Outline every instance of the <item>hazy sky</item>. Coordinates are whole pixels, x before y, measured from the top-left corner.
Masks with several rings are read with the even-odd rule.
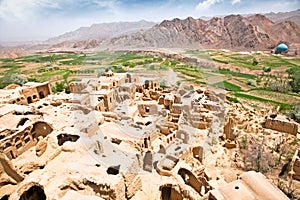
[[[144,19],[150,21],[160,22],[165,19],[181,18],[185,18],[189,16],[196,17],[235,14],[278,12],[283,12],[300,9],[300,0],[176,0],[145,0],[141,1],[135,0],[0,0],[0,41],[29,40],[36,40],[45,39],[65,33],[65,32],[74,30],[82,26],[89,26],[94,23],[125,21],[136,21]]]

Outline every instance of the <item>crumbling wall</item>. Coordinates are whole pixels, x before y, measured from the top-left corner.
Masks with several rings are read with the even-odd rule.
[[[20,186],[13,194],[11,194],[9,199],[29,200],[46,200],[47,198],[46,194],[44,190],[44,187],[38,183],[34,182],[30,182]]]
[[[134,179],[134,177],[130,180],[128,185],[127,188],[126,195],[128,199],[132,198],[136,193],[137,191],[141,190],[142,186],[142,182],[140,177],[138,176],[137,175]]]
[[[6,174],[10,177],[17,183],[17,182],[21,182],[24,178],[17,172],[15,168],[11,162],[6,156],[5,154],[1,153],[0,154],[0,170],[2,167],[2,173],[4,172]],[[2,177],[1,173],[0,174]],[[1,181],[0,184],[1,186]]]
[[[197,159],[201,162],[205,161],[204,160],[204,151],[202,146],[195,146],[197,147],[193,147],[192,151],[193,155],[193,157]]]
[[[232,118],[229,118],[225,126],[224,127],[223,132],[225,136],[226,139],[233,140],[235,139],[233,127],[234,127],[234,122]]]
[[[53,129],[50,124],[49,124],[45,122],[39,121],[21,130],[14,133],[14,134],[4,138],[4,139],[0,140],[1,149],[6,156],[10,159],[16,158],[16,157],[35,145],[36,145],[37,141],[37,138],[40,136],[45,137],[53,131]]]
[[[21,95],[24,95],[25,99],[26,101],[27,99],[27,104],[28,104],[39,101],[39,100],[44,98],[48,96],[51,92],[50,86],[48,82],[46,82],[36,86],[32,86],[26,87],[21,90]]]
[[[22,194],[19,200],[45,200],[47,199],[46,196],[42,187],[37,185],[35,185],[31,187]]]
[[[171,176],[172,173],[171,172],[177,163],[178,163],[179,159],[176,157],[169,155],[165,155],[163,159],[159,161],[157,168],[158,169],[156,169],[159,174],[165,176]]]
[[[282,121],[275,118],[275,119],[268,117],[265,122],[265,127],[269,129],[271,129],[282,132],[289,133],[296,136],[298,131],[298,125],[295,123],[286,121]]]
[[[70,92],[73,93],[82,93],[82,92],[87,86],[87,84],[79,82],[71,82],[69,85],[70,88]]]
[[[192,172],[186,169],[182,168],[180,168],[178,172],[179,175],[181,176],[185,183],[193,188],[199,193],[201,192],[201,188],[202,184],[200,182]]]
[[[27,101],[27,104],[34,103],[32,102],[37,102],[39,100],[38,93],[36,88],[24,88],[23,90],[22,88],[22,93]]]
[[[39,99],[42,99],[46,97],[51,94],[51,89],[49,84],[48,83],[40,86],[37,86],[37,91]]]
[[[122,180],[114,185],[113,185],[106,183],[98,183],[91,180],[84,179],[83,183],[88,186],[98,195],[103,198],[107,200],[120,200],[125,199],[125,186]]]
[[[161,195],[161,199],[164,200],[183,200],[184,198],[184,196],[182,195],[180,190],[179,187],[171,184],[167,184],[160,186]]]
[[[144,117],[145,116],[153,115],[158,113],[157,104],[152,102],[147,103],[147,100],[146,102],[142,102],[138,104],[138,110],[140,115]]]
[[[293,178],[300,181],[300,151],[298,150],[297,149],[292,159],[292,170]]]

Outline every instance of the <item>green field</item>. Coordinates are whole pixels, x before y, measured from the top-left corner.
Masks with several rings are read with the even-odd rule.
[[[146,55],[121,52],[97,52],[99,53],[77,54],[70,54],[66,53],[54,54],[41,54],[19,57],[14,59],[10,58],[0,58],[0,84],[1,89],[16,80],[12,80],[12,75],[16,76],[20,84],[27,80],[34,80],[42,82],[44,81],[48,81],[54,84],[61,81],[68,80],[63,76],[75,75],[80,76],[80,74],[90,75],[93,78],[96,74],[94,73],[103,71],[109,67],[116,73],[126,72],[127,70],[122,66],[134,67],[138,65],[143,65],[155,63],[159,65],[163,68],[167,69],[170,66],[164,66],[162,58]]]
[[[242,98],[250,100],[258,101],[260,102],[274,104],[276,106],[280,106],[280,109],[283,110],[291,110],[293,107],[293,105],[272,100],[259,97],[246,94],[237,92],[238,93],[234,93],[234,97],[235,96],[239,98]]]
[[[231,91],[242,91],[240,86],[236,85],[226,81],[221,81],[223,82],[219,82],[212,85],[214,86],[225,89]]]
[[[255,79],[256,77],[255,75],[238,72],[235,72],[228,69],[220,69],[215,72],[217,73],[224,74],[228,74],[238,77],[246,78],[251,79]]]
[[[279,55],[272,54],[260,52],[252,53],[241,53],[229,51],[215,50],[190,50],[185,52],[186,54],[202,59],[207,60],[211,60],[216,62],[225,64],[229,64],[240,67],[245,67],[245,68],[258,70],[264,67],[269,67],[272,69],[279,67],[290,67],[295,66],[300,64],[300,58],[292,58]]]
[[[299,94],[289,92],[285,93],[270,90],[270,84],[281,82],[288,82],[287,76],[281,76],[269,73],[253,74],[246,73],[236,69],[206,67],[204,62],[199,66],[195,66],[185,62],[180,62],[173,59],[150,55],[121,52],[97,52],[99,53],[75,54],[44,54],[19,57],[14,59],[10,58],[0,58],[0,87],[2,88],[13,82],[40,81],[49,81],[53,87],[61,87],[70,81],[82,77],[94,77],[105,72],[105,70],[110,69],[117,73],[126,72],[132,70],[132,68],[142,68],[148,70],[165,70],[172,69],[182,74],[187,81],[203,85],[209,83],[213,86],[226,89],[231,96],[267,103],[271,103],[284,109],[289,109],[300,100]],[[191,50],[186,53],[199,59],[221,63],[249,69],[261,69],[266,66],[272,69],[283,66],[288,67],[294,66],[300,64],[300,59],[263,53],[244,53],[216,50]]]

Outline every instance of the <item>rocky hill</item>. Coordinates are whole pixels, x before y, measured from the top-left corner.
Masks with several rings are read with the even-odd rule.
[[[289,45],[291,50],[299,51],[300,45],[300,25],[294,21],[287,21],[293,18],[300,12],[299,10],[286,13],[271,13],[264,15],[259,14],[243,16],[241,15],[231,15],[223,17],[215,17],[208,20],[190,18],[182,19],[165,20],[158,24],[145,21],[96,24],[89,27],[84,27],[79,29],[48,40],[46,44],[40,48],[31,46],[30,50],[35,49],[42,50],[65,51],[117,50],[128,49],[161,48],[210,48],[240,50],[268,50],[272,49],[280,42],[285,42]]]
[[[294,22],[299,25],[300,25],[300,9],[297,10],[289,12],[283,12],[275,13],[273,12],[265,14],[265,16],[274,22],[280,22],[289,21]]]
[[[141,21],[135,22],[120,22],[108,23],[94,24],[89,27],[82,27],[74,31],[69,32],[64,34],[57,37],[51,38],[45,42],[49,43],[58,43],[68,41],[76,41],[94,39],[102,39],[109,38],[135,33],[143,29],[145,30],[150,28],[155,25],[155,23],[142,20]]]
[[[193,47],[214,48],[237,49],[249,49],[253,50],[258,49],[270,49],[277,45],[279,41],[285,41],[291,44],[300,42],[300,26],[293,22],[288,21],[276,23],[273,22],[264,16],[258,14],[253,16],[245,17],[238,15],[232,15],[221,18],[213,18],[207,21],[200,19],[195,19],[191,17],[182,20],[180,19],[166,20],[150,29],[133,34],[113,38],[102,41],[99,46],[101,48],[131,48],[154,47]]]

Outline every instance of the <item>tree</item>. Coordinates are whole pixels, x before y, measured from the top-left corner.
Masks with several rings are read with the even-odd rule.
[[[292,89],[292,91],[296,92],[300,92],[300,68],[299,66],[295,66],[290,68],[286,71],[289,75],[289,79],[290,79],[289,83]]]
[[[241,150],[243,151],[244,155],[244,159],[245,169],[248,170],[253,170],[261,172],[266,172],[275,165],[274,158],[271,152],[268,148],[265,143],[265,139],[261,140],[261,141],[256,138],[252,136],[244,138],[243,137],[241,142],[240,140],[240,144],[243,144]]]
[[[271,72],[271,67],[263,67],[263,71],[267,73],[270,72]]]
[[[17,74],[12,74],[10,77],[10,81],[8,82],[12,83],[19,84],[21,85],[27,82],[28,82],[27,78],[25,78]]]
[[[248,85],[256,87],[257,85],[256,81],[252,79],[248,79],[247,84]]]
[[[254,66],[258,65],[258,62],[256,58],[253,58],[252,66],[253,65]]]
[[[64,89],[64,83],[62,82],[58,83],[57,81],[56,84],[53,88],[52,86],[52,92],[57,93],[58,92],[62,92]]]
[[[67,86],[65,88],[65,93],[69,94],[71,91],[70,92],[70,88],[71,87]]]
[[[164,89],[167,88],[167,81],[164,79],[162,79],[160,83],[160,87]]]
[[[291,118],[298,122],[299,124],[300,122],[300,104],[294,106],[294,110],[290,113]]]

